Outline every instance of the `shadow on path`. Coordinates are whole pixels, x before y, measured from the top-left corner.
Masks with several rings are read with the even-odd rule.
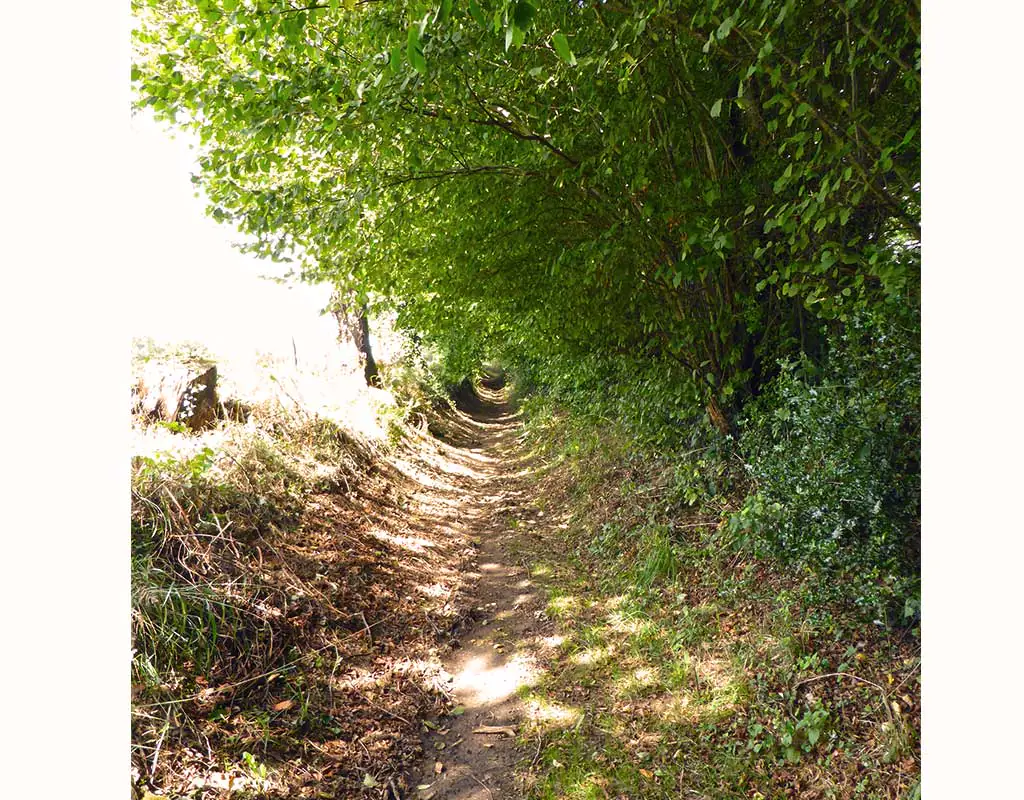
[[[492,800],[522,797],[521,788],[515,785],[514,766],[523,757],[514,739],[526,711],[516,691],[534,684],[538,675],[538,657],[552,626],[543,615],[544,593],[536,591],[527,568],[515,559],[513,542],[524,534],[518,524],[534,525],[545,513],[527,507],[521,480],[529,476],[529,464],[521,453],[519,417],[507,403],[503,390],[485,387],[478,388],[476,398],[459,398],[459,411],[439,434],[443,469],[466,474],[459,512],[476,553],[466,568],[472,610],[461,633],[441,659],[449,678],[456,713],[428,721],[429,732],[423,737],[424,757],[417,774],[411,775],[412,796],[424,800]]]

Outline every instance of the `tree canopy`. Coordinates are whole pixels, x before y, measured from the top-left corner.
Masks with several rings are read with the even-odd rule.
[[[672,376],[661,402],[678,409],[704,408],[723,430],[788,355],[820,353],[827,332],[841,330],[855,315],[918,320],[920,159],[920,7],[878,0],[731,0],[548,1],[536,0],[323,0],[135,0],[133,77],[137,104],[198,132],[202,145],[199,176],[215,218],[236,224],[259,255],[293,259],[302,278],[328,280],[399,312],[399,322],[445,349],[453,368],[466,370],[485,353],[579,382],[617,362]]]

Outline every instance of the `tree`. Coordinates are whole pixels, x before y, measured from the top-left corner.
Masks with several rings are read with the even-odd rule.
[[[367,386],[380,388],[381,383],[378,368],[372,352],[367,308],[365,303],[359,303],[351,298],[345,299],[337,292],[332,300],[332,312],[339,326],[339,338],[343,341],[351,341],[357,350]]]
[[[395,306],[401,323],[450,351],[452,363],[467,367],[485,351],[533,367],[547,379],[596,383],[632,365],[668,376],[665,402],[683,408],[706,407],[711,421],[728,431],[737,412],[774,374],[780,357],[822,353],[827,331],[840,329],[858,311],[886,316],[892,306],[918,306],[920,8],[875,0],[830,0],[825,6],[784,0],[651,0],[586,4],[516,0],[414,2],[243,0],[136,0],[134,79],[138,103],[199,132],[203,146],[200,176],[216,218],[238,224],[260,256],[295,260],[299,277],[332,280],[344,291],[372,294]]]

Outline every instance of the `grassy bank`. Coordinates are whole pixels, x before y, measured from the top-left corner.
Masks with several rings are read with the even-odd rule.
[[[430,650],[455,622],[462,577],[451,567],[459,537],[443,537],[413,509],[414,481],[392,462],[416,457],[420,437],[405,406],[380,392],[351,389],[343,407],[325,376],[285,374],[280,365],[272,365],[254,386],[277,388],[277,395],[243,396],[246,421],[221,420],[212,430],[193,434],[179,425],[134,420],[132,475],[132,784],[135,797],[242,798],[350,797],[373,787],[386,788],[419,752],[417,719],[448,702]]]
[[[529,425],[534,443],[549,464],[539,493],[548,511],[566,520],[541,551],[524,553],[549,595],[548,614],[559,622],[561,647],[542,680],[524,693],[542,712],[526,735],[534,769],[531,798],[691,797],[696,798],[907,798],[919,793],[920,645],[918,629],[888,625],[857,600],[859,583],[838,586],[804,563],[787,564],[750,548],[727,520],[743,506],[745,486],[721,480],[721,462],[692,453],[666,457],[635,451],[634,439],[613,423],[596,423],[553,412],[551,405],[535,404]]]

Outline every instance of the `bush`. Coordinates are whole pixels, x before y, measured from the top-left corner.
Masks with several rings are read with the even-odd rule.
[[[748,407],[741,423],[740,447],[754,488],[739,511],[731,517],[730,527],[742,542],[790,562],[805,564],[828,574],[845,573],[854,583],[843,582],[857,601],[891,614],[913,616],[917,609],[920,502],[919,358],[916,331],[896,325],[862,318],[847,325],[843,334],[830,340],[829,355],[823,369],[808,360],[781,362],[781,371],[761,398]]]

